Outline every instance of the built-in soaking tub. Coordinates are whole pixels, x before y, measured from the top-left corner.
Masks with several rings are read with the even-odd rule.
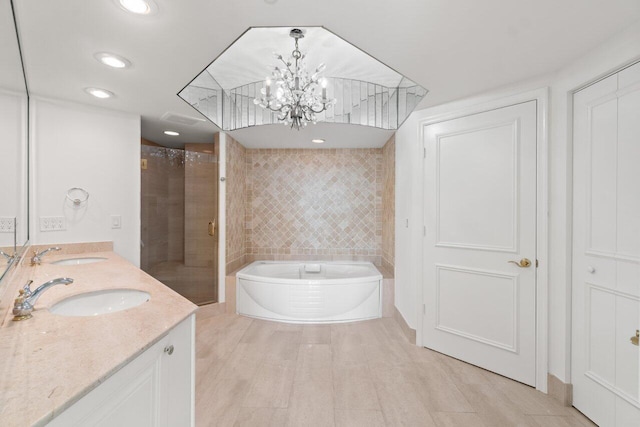
[[[256,318],[295,323],[330,323],[354,321],[381,317],[382,303],[382,275],[371,262],[325,262],[257,261],[237,272],[237,313]]]

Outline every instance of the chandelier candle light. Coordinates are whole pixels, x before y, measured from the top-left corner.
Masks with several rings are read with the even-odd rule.
[[[327,99],[327,80],[319,76],[325,68],[325,64],[320,64],[313,74],[309,74],[304,65],[305,55],[301,53],[298,47],[299,39],[304,38],[303,30],[294,28],[289,34],[295,41],[295,47],[289,59],[285,61],[282,55],[275,53],[275,57],[284,64],[284,67],[278,66],[274,67],[272,74],[274,80],[267,78],[264,86],[261,90],[262,97],[254,99],[254,103],[261,107],[278,113],[278,119],[287,125],[298,130],[309,122],[316,123],[316,115],[326,110],[338,101],[334,99]],[[275,96],[272,92],[272,88],[275,84]],[[322,87],[319,95],[318,87]]]

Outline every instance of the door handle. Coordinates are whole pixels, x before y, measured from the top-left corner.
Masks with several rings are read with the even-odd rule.
[[[516,265],[521,268],[526,268],[530,267],[532,263],[531,262],[529,259],[525,258],[524,258],[519,261],[520,262],[511,260],[512,261],[508,261],[508,263],[512,263]]]
[[[208,232],[209,236],[213,236],[215,235],[215,231],[216,221],[214,220],[212,221],[210,221],[208,225]]]
[[[636,345],[634,346],[639,346],[640,334],[640,330],[636,330],[636,332],[635,336],[631,337],[630,340],[631,344]]]

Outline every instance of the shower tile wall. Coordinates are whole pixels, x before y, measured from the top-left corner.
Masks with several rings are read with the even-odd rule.
[[[258,149],[246,151],[246,198],[247,221],[245,230],[247,261],[258,259],[354,259],[371,261],[380,266],[382,260],[383,208],[383,149]]]
[[[382,198],[383,202],[382,215],[383,220],[382,231],[382,266],[392,271],[394,270],[395,220],[395,134],[389,140],[382,149],[383,167],[383,194]]]
[[[141,214],[142,220],[141,238],[143,247],[141,254],[141,268],[146,271],[152,266],[161,263],[171,261],[181,261],[184,256],[184,166],[182,162],[183,155],[181,150],[173,150],[162,148],[157,149],[147,148],[151,143],[143,141],[142,152],[142,158],[147,161],[146,169],[141,170],[142,187],[146,189],[142,194]]]
[[[225,182],[226,190],[226,273],[228,274],[236,270],[246,263],[245,233],[246,197],[245,187],[246,177],[246,157],[247,149],[228,135],[226,135],[226,178]]]
[[[146,272],[195,303],[202,304],[217,301],[216,271],[217,261],[217,235],[210,236],[208,223],[217,217],[217,153],[215,144],[185,144],[185,150],[171,149],[144,140],[141,149],[143,168],[141,172],[141,268]]]
[[[184,265],[198,267],[213,267],[217,258],[216,237],[209,235],[208,224],[217,217],[217,189],[216,185],[218,177],[216,163],[215,144],[185,144],[185,220],[184,224],[185,236]]]

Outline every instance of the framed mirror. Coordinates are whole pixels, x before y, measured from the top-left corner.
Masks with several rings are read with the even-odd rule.
[[[29,113],[28,92],[23,70],[16,23],[14,19],[13,2],[4,1],[0,3],[0,74],[0,170],[2,174],[2,185],[0,185],[0,252],[0,281],[15,260],[17,255],[28,242],[28,119]]]

